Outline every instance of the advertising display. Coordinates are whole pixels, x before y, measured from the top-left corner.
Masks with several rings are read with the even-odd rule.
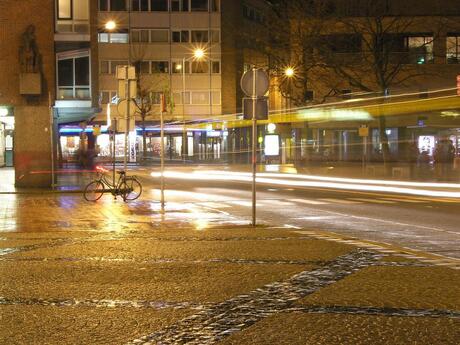
[[[279,135],[266,135],[265,138],[264,152],[265,156],[279,156],[280,145],[279,144]]]

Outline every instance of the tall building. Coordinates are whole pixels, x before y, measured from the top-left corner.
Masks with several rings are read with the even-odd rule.
[[[94,117],[97,110],[97,68],[97,50],[92,50],[92,45],[97,43],[97,23],[91,13],[97,11],[93,0],[33,0],[25,2],[4,0],[0,5],[0,166],[14,166],[16,185],[20,187],[49,187],[52,183],[52,175],[57,158],[56,153],[59,146],[58,137],[58,126],[68,123],[77,123]]]
[[[187,129],[189,123],[219,119],[222,114],[234,114],[241,111],[242,96],[239,81],[245,69],[267,59],[250,54],[249,45],[241,39],[243,31],[249,36],[254,27],[262,23],[264,1],[194,0],[99,0],[97,12],[98,42],[99,96],[101,111],[92,123],[102,127],[102,134],[96,138],[100,157],[109,157],[113,154],[109,134],[105,130],[106,126],[123,117],[119,110],[118,104],[123,95],[118,95],[118,81],[115,74],[117,66],[130,64],[136,66],[138,81],[137,103],[147,103],[146,110],[137,107],[133,110],[136,114],[136,135],[130,134],[130,161],[138,160],[144,153],[150,158],[158,155],[160,146],[159,129],[160,95],[165,94],[168,99],[168,109],[165,120],[176,123],[176,128],[170,128],[167,133],[167,157],[174,158],[204,159],[210,153],[214,159],[216,152],[223,151],[224,136],[228,133],[221,128],[207,128],[201,131]],[[77,131],[68,128],[61,132],[64,156],[68,156],[74,147]],[[124,134],[119,134],[116,139],[116,156],[120,158],[124,155]]]

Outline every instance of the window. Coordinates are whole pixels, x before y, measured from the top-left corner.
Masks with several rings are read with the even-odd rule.
[[[169,41],[169,31],[167,30],[151,30],[151,42],[154,43],[168,43]]]
[[[172,64],[172,73],[178,73],[176,74],[183,73],[183,61],[173,61]],[[190,71],[190,66],[188,61],[186,61],[185,64],[185,73],[189,73]]]
[[[191,42],[194,43],[203,43],[208,42],[208,31],[206,30],[192,30],[191,33]]]
[[[209,73],[209,66],[208,62],[202,61],[192,61],[191,66],[192,64],[192,73]]]
[[[149,0],[132,0],[132,11],[149,11]]]
[[[150,62],[148,61],[140,61],[138,64],[137,69],[138,67],[138,73],[143,74],[150,74]]]
[[[192,104],[197,105],[205,105],[209,104],[209,97],[210,95],[208,91],[195,91],[190,95],[192,96],[191,99]]]
[[[208,0],[191,0],[191,11],[208,11]]]
[[[220,72],[220,61],[213,61],[211,62],[212,66],[212,73],[215,74],[219,74]]]
[[[127,33],[99,33],[99,42],[102,43],[121,43],[123,44],[128,43],[129,39]]]
[[[57,68],[58,67],[57,75],[58,83],[58,98],[61,99],[86,99],[90,98],[90,79],[89,56],[77,56],[73,57],[58,58]]]
[[[182,11],[184,12],[188,12],[189,10],[189,0],[171,0],[171,11],[176,12]]]
[[[457,64],[460,63],[460,35],[452,35],[447,37],[447,48],[446,52],[447,56],[447,63],[453,64]]]
[[[73,15],[72,14],[72,0],[59,0],[58,3],[58,19],[72,19]]]
[[[132,42],[135,43],[140,43],[140,42],[144,43],[148,43],[149,41],[149,30],[132,30],[131,36],[132,38]]]
[[[99,11],[126,11],[126,0],[99,0]]]
[[[185,43],[189,42],[189,31],[187,30],[184,30],[180,31],[172,31],[172,42],[177,43]]]
[[[151,11],[168,11],[168,0],[151,0]]]
[[[409,63],[423,64],[433,62],[433,37],[429,36],[411,36],[406,38],[405,42],[407,50],[409,53]]]
[[[169,62],[167,61],[152,61],[152,73],[169,73]]]
[[[102,91],[101,90],[100,95],[101,104],[109,104],[109,103],[113,104],[117,104],[118,100],[117,93],[117,91]]]
[[[120,60],[115,60],[111,61],[107,60],[104,60],[100,61],[100,67],[99,72],[102,74],[115,74],[117,66],[123,66],[128,65],[128,61]]]
[[[161,94],[162,96],[163,92],[151,92],[150,95],[150,97],[152,104],[157,104],[157,105],[161,104]]]

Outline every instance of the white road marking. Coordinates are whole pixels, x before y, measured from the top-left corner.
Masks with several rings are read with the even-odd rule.
[[[328,202],[321,201],[317,200],[297,199],[288,199],[289,201],[297,203],[300,203],[314,205],[321,205],[328,204]]]
[[[291,206],[294,205],[290,202],[288,202],[276,199],[263,199],[261,203],[262,204],[266,204],[278,206]]]
[[[248,207],[252,207],[252,202],[244,201],[234,200],[236,201],[227,201],[227,203],[228,203],[240,206]]]
[[[206,207],[219,209],[220,208],[230,208],[231,206],[223,203],[207,202],[200,202],[202,203],[197,203],[197,205],[204,206]]]
[[[349,200],[358,201],[366,203],[386,204],[395,204],[395,202],[393,201],[383,200],[379,199],[361,198],[349,198]]]
[[[345,204],[361,204],[362,202],[353,201],[344,199],[326,198],[322,198],[319,200],[332,203]]]
[[[400,202],[413,203],[425,203],[428,201],[420,200],[409,199],[401,198],[390,198],[384,197],[386,198],[382,198],[382,199],[390,201]]]

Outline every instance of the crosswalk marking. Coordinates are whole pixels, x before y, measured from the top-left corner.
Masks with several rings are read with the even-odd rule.
[[[379,199],[375,199],[359,198],[351,198],[348,200],[358,201],[366,203],[370,203],[385,204],[395,204],[395,201],[383,200]]]
[[[300,203],[314,205],[321,205],[328,204],[327,202],[315,200],[301,199],[289,199],[289,201],[297,203]]]
[[[318,200],[334,203],[343,204],[360,204],[361,202],[354,201],[350,200],[342,199],[326,198],[322,198]]]

